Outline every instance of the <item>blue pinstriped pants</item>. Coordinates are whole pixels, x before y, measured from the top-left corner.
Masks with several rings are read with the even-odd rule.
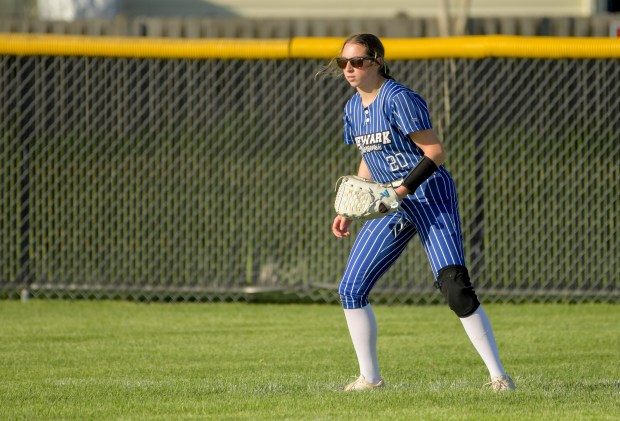
[[[339,288],[339,292],[342,305],[345,309],[361,308],[369,304],[368,297],[374,285],[402,253],[411,239],[418,234],[428,258],[435,277],[440,269],[449,265],[465,265],[460,219],[456,202],[448,201],[437,203],[420,202],[410,196],[404,200],[398,213],[391,214],[385,217],[368,221],[362,227],[354,242]],[[402,216],[404,225],[394,233],[394,228]]]

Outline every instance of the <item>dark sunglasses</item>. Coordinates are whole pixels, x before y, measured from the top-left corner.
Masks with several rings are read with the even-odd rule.
[[[357,69],[362,68],[364,61],[367,60],[375,61],[375,58],[371,57],[354,57],[349,59],[343,58],[338,58],[337,57],[336,62],[339,68],[344,69],[346,68],[348,62],[349,63],[350,63],[352,67]]]

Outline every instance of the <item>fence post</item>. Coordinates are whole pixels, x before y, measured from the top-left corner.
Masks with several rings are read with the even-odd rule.
[[[18,124],[21,163],[20,168],[19,196],[20,210],[20,230],[19,267],[17,283],[20,287],[20,294],[22,301],[26,301],[29,297],[32,280],[30,254],[30,190],[31,186],[30,167],[30,159],[33,136],[35,132],[34,109],[35,96],[34,87],[34,67],[35,57],[22,57],[18,59],[19,85],[18,107],[19,111]]]

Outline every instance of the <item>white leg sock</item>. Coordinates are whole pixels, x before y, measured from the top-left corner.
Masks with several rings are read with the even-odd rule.
[[[377,356],[377,337],[378,333],[376,320],[371,305],[364,306],[366,307],[355,309],[344,309],[345,316],[353,344],[358,360],[360,372],[368,382],[377,383],[380,379]]]
[[[472,315],[460,319],[465,330],[469,338],[483,360],[489,371],[491,377],[506,374],[499,359],[499,355],[492,328],[489,319],[481,305]]]

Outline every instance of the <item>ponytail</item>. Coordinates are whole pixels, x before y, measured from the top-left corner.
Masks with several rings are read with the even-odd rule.
[[[386,79],[390,79],[394,80],[394,78],[391,74],[390,70],[386,62],[385,63],[385,59],[383,59],[383,63],[380,67],[379,72],[380,75]]]

